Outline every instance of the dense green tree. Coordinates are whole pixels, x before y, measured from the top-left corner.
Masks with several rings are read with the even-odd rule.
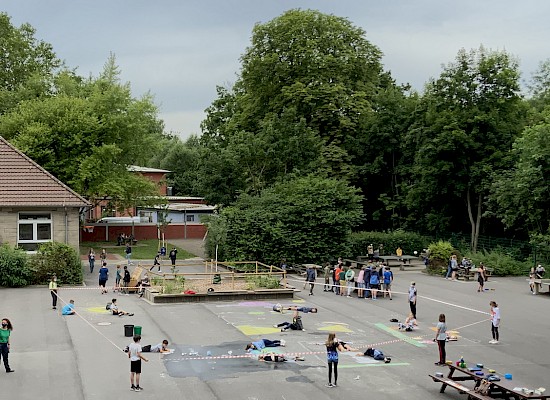
[[[162,139],[158,149],[153,156],[148,162],[148,166],[164,169],[171,171],[168,177],[168,186],[172,186],[174,191],[174,195],[191,196],[203,196],[201,181],[202,177],[201,168],[201,153],[206,150],[199,142],[198,137],[193,136],[184,142],[177,137],[173,136],[167,136]]]
[[[380,50],[366,39],[364,30],[354,26],[346,19],[310,10],[291,10],[269,22],[254,26],[251,44],[241,58],[242,66],[240,77],[232,88],[218,88],[218,97],[207,110],[207,117],[202,126],[203,134],[202,141],[210,148],[223,148],[234,154],[235,150],[244,155],[242,176],[234,180],[233,193],[258,191],[290,173],[306,174],[316,167],[328,175],[350,180],[356,172],[353,166],[357,143],[356,137],[362,133],[370,115],[374,114],[372,99],[380,83],[382,72]],[[232,156],[220,150],[216,159]],[[295,148],[295,144],[302,147],[295,151],[284,151]],[[223,162],[224,169],[232,164]],[[286,142],[292,145],[288,147],[281,146]]]
[[[357,225],[361,218],[361,196],[357,194],[357,190],[340,180],[308,176],[275,184],[273,187],[263,190],[259,196],[243,194],[233,205],[222,210],[220,215],[226,222],[227,229],[223,252],[228,259],[251,260],[259,260],[270,263],[277,263],[284,257],[291,263],[322,262],[347,253],[348,237],[353,227]]]
[[[526,128],[514,143],[513,150],[516,162],[513,168],[498,175],[493,185],[493,198],[496,202],[495,212],[509,229],[525,229],[532,235],[542,234],[546,235],[550,234],[550,143],[548,139],[550,135],[550,112],[548,108],[544,114],[544,120],[537,125]]]
[[[446,66],[440,77],[427,85],[423,101],[425,116],[409,133],[419,139],[414,168],[414,180],[408,195],[410,209],[418,222],[431,230],[462,230],[465,225],[462,221],[469,221],[472,240],[471,246],[475,250],[481,227],[481,218],[486,210],[488,193],[494,175],[509,168],[511,163],[509,152],[515,138],[522,130],[526,110],[519,93],[519,69],[516,61],[505,52],[494,52],[482,48],[468,52],[461,50],[453,63]]]
[[[418,95],[407,86],[398,87],[388,73],[384,74],[379,85],[373,96],[373,112],[369,117],[365,127],[354,139],[354,143],[349,152],[353,157],[356,179],[352,181],[354,185],[361,188],[363,193],[365,218],[363,225],[369,229],[377,229],[381,230],[402,228],[406,226],[406,220],[408,213],[405,200],[406,190],[409,182],[410,172],[414,159],[414,152],[407,148],[404,138],[416,116],[415,111],[418,101]]]
[[[9,112],[0,117],[0,130],[4,136],[29,156],[61,180],[90,198],[99,198],[124,189],[124,183],[131,175],[125,168],[132,164],[142,164],[150,157],[149,152],[154,152],[158,141],[162,136],[162,123],[157,116],[157,109],[149,95],[137,100],[131,96],[130,85],[119,82],[119,71],[115,64],[114,57],[110,57],[103,71],[98,78],[83,79],[70,72],[62,72],[53,80],[56,84],[55,95],[22,101]]]
[[[51,45],[35,37],[35,29],[27,23],[17,27],[13,26],[10,17],[5,13],[0,12],[0,115],[15,107],[20,101],[50,94],[50,85],[53,74],[62,63],[56,56]]]
[[[532,76],[528,86],[531,97],[531,104],[539,111],[550,105],[550,58],[540,63],[539,67]]]

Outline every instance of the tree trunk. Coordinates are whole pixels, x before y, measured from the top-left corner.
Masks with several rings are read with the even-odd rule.
[[[482,195],[480,194],[479,193],[478,198],[477,213],[475,229],[475,235],[473,241],[473,246],[472,250],[473,252],[477,252],[478,239],[479,237],[480,231],[480,227],[482,211]]]
[[[477,247],[480,230],[481,217],[482,205],[482,196],[480,193],[478,196],[478,201],[475,220],[472,211],[471,198],[470,194],[470,190],[468,188],[467,195],[467,204],[468,216],[470,221],[471,227],[471,240],[470,247],[471,251],[475,253],[477,251]]]

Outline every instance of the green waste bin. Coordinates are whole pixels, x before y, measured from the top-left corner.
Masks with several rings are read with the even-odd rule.
[[[134,326],[134,335],[141,335],[142,331],[142,327],[140,326]]]
[[[133,335],[133,333],[134,325],[124,325],[125,338],[126,337],[132,337]]]

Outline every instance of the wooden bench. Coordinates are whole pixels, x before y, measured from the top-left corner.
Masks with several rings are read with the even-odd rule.
[[[134,293],[132,292],[137,292],[138,288],[137,290],[138,283],[141,279],[141,276],[144,270],[142,266],[136,266],[132,272],[131,275],[130,281],[128,285],[129,288],[128,291]]]
[[[434,382],[438,382],[442,383],[441,390],[440,388],[440,393],[444,393],[445,390],[447,386],[450,386],[459,391],[460,394],[473,392],[473,390],[468,388],[465,386],[447,377],[440,377],[430,374],[429,375],[433,380]]]
[[[461,394],[468,394],[468,399],[471,400],[475,399],[480,400],[486,400],[493,399],[493,397],[479,393],[474,390],[470,389],[463,385],[459,383],[454,381],[450,378],[446,377],[440,377],[430,374],[428,375],[436,382],[442,383],[442,386],[440,390],[440,394],[444,392],[447,386],[450,386],[457,390]]]

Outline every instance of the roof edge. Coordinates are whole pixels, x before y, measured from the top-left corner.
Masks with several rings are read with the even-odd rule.
[[[79,194],[64,183],[54,176],[43,167],[33,160],[28,156],[18,149],[8,141],[0,135],[0,142],[2,142],[36,167],[43,173],[52,179],[58,184],[68,191],[77,198],[82,201],[83,205],[88,206],[92,204]]]

